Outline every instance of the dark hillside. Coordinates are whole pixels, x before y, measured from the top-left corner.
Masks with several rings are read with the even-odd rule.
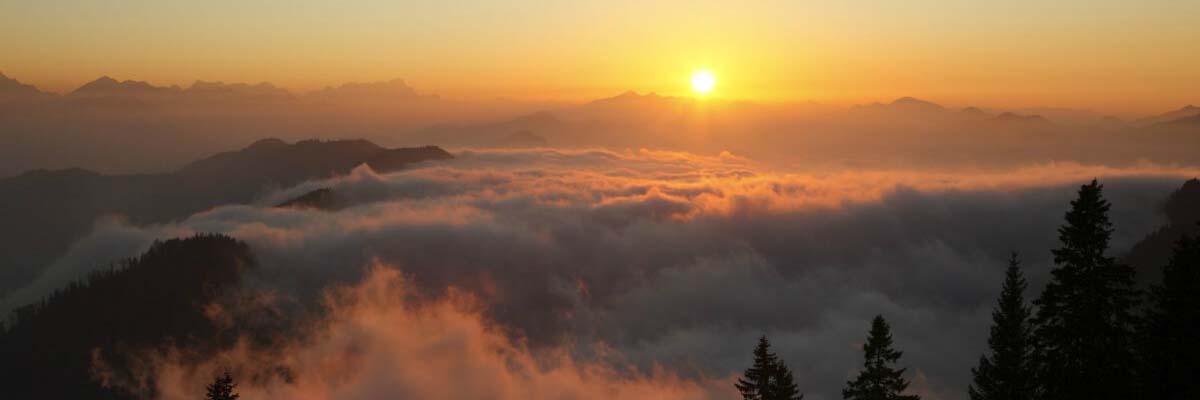
[[[97,218],[107,215],[119,215],[136,224],[164,223],[221,205],[248,203],[266,190],[294,185],[304,181],[346,174],[359,165],[367,164],[379,172],[395,171],[419,162],[451,159],[452,155],[436,146],[388,149],[365,140],[324,141],[310,140],[289,144],[277,139],[265,139],[240,150],[222,153],[194,162],[173,173],[134,175],[104,175],[80,169],[50,171],[36,170],[13,177],[0,179],[0,196],[4,201],[0,211],[0,268],[0,296],[33,280],[41,270],[91,229]]]
[[[200,235],[185,239],[174,239],[156,243],[141,256],[123,261],[59,290],[40,302],[16,310],[0,337],[0,379],[6,388],[5,399],[97,399],[124,398],[130,394],[104,387],[94,378],[93,359],[102,360],[116,379],[129,379],[128,361],[131,354],[173,344],[201,353],[226,345],[219,337],[219,328],[205,313],[205,307],[225,291],[239,283],[242,272],[254,266],[255,260],[246,244],[222,235]]]

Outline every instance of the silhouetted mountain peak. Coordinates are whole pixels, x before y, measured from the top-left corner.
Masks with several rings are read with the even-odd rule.
[[[356,82],[346,83],[336,87],[329,87],[310,93],[311,96],[334,100],[387,99],[437,99],[437,95],[424,95],[419,93],[402,79],[393,79],[389,81],[360,83]]]
[[[651,92],[643,94],[631,90],[622,93],[616,96],[594,100],[584,105],[582,109],[601,110],[606,110],[619,109],[623,110],[631,108],[643,111],[651,111],[661,107],[673,107],[680,103],[681,98],[661,95],[655,92]]]
[[[655,92],[650,92],[645,94],[641,94],[633,90],[629,90],[612,97],[598,99],[591,102],[592,104],[601,103],[631,102],[635,102],[651,100],[658,100],[671,99],[672,97],[663,96]]]
[[[289,145],[284,141],[277,138],[266,138],[254,142],[244,150],[255,151],[274,150],[286,148]]]
[[[290,98],[292,94],[285,89],[277,87],[270,83],[266,82],[262,82],[257,84],[237,83],[226,83],[219,81],[213,82],[197,80],[189,87],[183,91],[188,94],[203,95],[240,96],[244,97],[261,99],[266,98]]]
[[[242,150],[221,153],[189,164],[179,170],[178,174],[193,177],[200,177],[218,182],[240,181],[265,183],[294,184],[305,179],[345,174],[357,166],[366,163],[376,170],[383,172],[396,170],[416,162],[454,158],[449,153],[437,147],[387,149],[366,140],[305,140],[290,144],[278,139],[266,139],[255,142]]]
[[[161,94],[181,91],[178,86],[162,87],[156,86],[144,81],[135,81],[131,80],[119,81],[106,75],[80,86],[70,94],[75,95],[114,95],[137,94]]]
[[[2,73],[0,73],[0,94],[38,94],[42,93],[35,86],[22,83],[20,81],[8,77]]]
[[[1200,125],[1200,118],[1195,118],[1193,121],[1188,118],[1200,116],[1200,107],[1189,104],[1186,106],[1154,116],[1143,118],[1137,121],[1147,125],[1151,124],[1173,126],[1186,125],[1194,123]]]
[[[55,170],[41,169],[30,170],[12,177],[0,179],[0,183],[43,181],[55,182],[57,184],[62,184],[69,181],[84,179],[89,179],[100,176],[97,172],[80,168],[68,168]]]
[[[385,148],[365,139],[351,139],[331,140],[311,139],[299,140],[291,146],[300,149],[319,149],[332,151],[345,150],[352,150],[368,152],[385,150]]]
[[[1197,112],[1195,115],[1187,116],[1157,123],[1153,126],[1158,126],[1172,128],[1195,128],[1200,127],[1200,112]]]
[[[907,96],[896,99],[891,102],[886,104],[877,102],[865,105],[858,105],[853,108],[856,110],[863,111],[893,113],[937,113],[945,111],[945,108],[938,104]]]
[[[973,106],[968,107],[964,108],[959,112],[963,115],[973,118],[984,118],[989,116],[990,114],[983,110]]]
[[[945,109],[941,105],[916,98],[905,96],[897,99],[890,103],[890,105],[908,108],[916,108],[936,110],[940,110]]]
[[[612,97],[612,99],[634,99],[642,97],[639,93],[633,90],[628,90],[616,96]]]

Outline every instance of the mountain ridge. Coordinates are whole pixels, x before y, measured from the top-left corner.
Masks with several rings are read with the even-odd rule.
[[[408,148],[386,148],[365,140],[327,141],[312,140],[289,143],[276,139],[264,139],[238,150],[221,153],[198,160],[172,172],[151,174],[106,175],[79,168],[30,170],[15,176],[0,179],[0,195],[11,207],[0,207],[0,219],[8,223],[0,225],[0,299],[7,291],[21,286],[67,249],[70,244],[87,233],[98,218],[105,215],[120,215],[133,224],[164,223],[221,205],[250,203],[268,187],[287,187],[309,180],[347,174],[357,166],[365,164],[380,172],[396,171],[417,163],[452,159],[453,155],[436,146]]]
[[[196,80],[186,88],[176,85],[159,86],[149,82],[131,79],[119,80],[108,75],[103,75],[66,93],[67,96],[82,95],[190,94],[219,92],[228,93],[269,93],[276,96],[319,98],[344,98],[359,95],[374,97],[388,97],[418,99],[441,99],[438,95],[420,93],[403,79],[395,78],[389,80],[360,82],[349,82],[308,91],[293,91],[267,82],[251,83]],[[676,101],[693,100],[689,97],[667,96],[652,92],[642,94],[634,90],[627,90],[614,96],[599,98],[584,102],[579,105],[652,100]],[[875,103],[855,105],[852,109],[874,108],[887,106],[930,110],[948,110],[945,106],[913,96],[903,96],[886,103]],[[1200,107],[1188,103],[1180,108],[1134,120],[1145,124],[1200,115]],[[23,91],[32,93],[30,89],[45,94],[55,94],[37,89],[35,85],[25,84],[0,72],[0,94],[17,86]],[[974,106],[965,106],[962,111],[971,113],[984,110]],[[1015,114],[1021,110],[1009,110]]]

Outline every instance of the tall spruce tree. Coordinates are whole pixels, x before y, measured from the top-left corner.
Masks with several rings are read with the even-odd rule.
[[[892,348],[892,338],[889,326],[882,316],[876,316],[872,322],[867,341],[863,346],[864,354],[864,368],[855,379],[847,382],[843,392],[843,398],[849,400],[919,400],[920,396],[900,394],[910,385],[902,376],[904,368],[896,369],[895,365],[903,353]]]
[[[1102,185],[1094,180],[1089,184],[1083,185],[1065,216],[1066,224],[1058,229],[1061,247],[1052,251],[1057,268],[1052,270],[1052,278],[1035,304],[1038,308],[1034,322],[1038,391],[1041,398],[1059,400],[1084,399],[1091,400],[1134,398],[1134,355],[1132,351],[1136,318],[1133,312],[1138,302],[1138,294],[1134,286],[1134,271],[1130,266],[1120,264],[1106,254],[1112,229],[1107,215],[1110,205],[1102,196]]]
[[[991,356],[981,356],[977,368],[972,369],[973,382],[967,390],[971,400],[1027,400],[1033,397],[1035,387],[1032,366],[1033,347],[1032,330],[1029,320],[1031,313],[1030,308],[1024,303],[1024,292],[1027,285],[1022,273],[1017,255],[1014,251],[1009,261],[1002,290],[996,307],[991,314],[993,322],[988,340]]]
[[[225,371],[223,375],[215,378],[213,383],[207,386],[205,400],[236,400],[241,396],[233,391],[236,386],[229,372]]]
[[[785,400],[801,400],[805,397],[800,392],[796,383],[792,371],[781,358],[778,364],[772,389],[770,391],[770,396],[766,399]]]
[[[754,351],[754,364],[745,371],[744,375],[735,385],[745,400],[802,400],[804,395],[800,395],[792,373],[785,363],[774,354],[770,352],[770,345],[766,337],[762,335]]]
[[[1163,282],[1151,290],[1142,336],[1139,396],[1145,399],[1200,399],[1200,315],[1200,238],[1185,238],[1178,241],[1168,262],[1163,268]]]

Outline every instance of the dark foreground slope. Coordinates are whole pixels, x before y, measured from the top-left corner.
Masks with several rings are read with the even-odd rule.
[[[1167,218],[1167,224],[1148,235],[1132,247],[1123,260],[1138,269],[1138,282],[1145,286],[1160,283],[1162,276],[1161,268],[1166,265],[1177,241],[1186,236],[1200,236],[1200,180],[1191,179],[1166,198],[1159,211]]]
[[[172,173],[136,175],[103,175],[80,169],[49,171],[39,170],[0,180],[0,251],[0,296],[30,281],[43,267],[65,251],[70,244],[88,232],[97,218],[107,215],[119,215],[137,224],[160,223],[180,218],[220,205],[249,203],[257,195],[273,187],[285,187],[308,180],[344,174],[363,163],[381,172],[397,170],[418,162],[453,158],[450,154],[437,147],[387,149],[365,140],[324,141],[310,140],[289,144],[277,139],[268,139],[257,142],[242,150],[223,153],[194,162]]]
[[[227,290],[237,285],[243,272],[254,266],[255,260],[246,244],[228,237],[217,235],[202,235],[184,239],[174,239],[156,243],[141,256],[123,261],[59,290],[42,301],[19,309],[0,332],[0,381],[6,399],[98,399],[147,397],[152,393],[131,393],[129,388],[104,387],[98,378],[103,374],[112,384],[132,380],[127,365],[138,355],[172,345],[204,353],[230,345],[232,339],[220,339],[220,328],[206,313],[205,307]]]

